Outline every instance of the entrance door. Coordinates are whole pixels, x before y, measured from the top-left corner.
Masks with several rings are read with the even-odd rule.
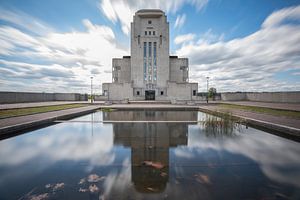
[[[153,90],[146,90],[145,93],[145,100],[155,100],[155,91]]]

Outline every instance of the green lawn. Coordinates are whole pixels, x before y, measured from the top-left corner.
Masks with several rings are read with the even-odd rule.
[[[5,110],[0,110],[0,119],[11,117],[21,116],[33,114],[42,113],[46,112],[62,110],[86,106],[89,104],[67,104],[63,105],[60,105],[44,106],[28,108],[9,109]]]
[[[251,106],[238,105],[228,104],[220,104],[219,107],[226,109],[236,109],[253,112],[268,114],[276,116],[283,116],[287,117],[300,119],[300,112],[296,111],[283,110],[277,109],[267,108]]]

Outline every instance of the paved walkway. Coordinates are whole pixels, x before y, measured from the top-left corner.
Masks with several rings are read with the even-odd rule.
[[[240,105],[251,106],[264,107],[278,109],[289,110],[300,111],[300,103],[275,103],[263,102],[241,101],[211,101],[210,104],[213,103],[220,103],[231,104]],[[91,103],[88,101],[54,101],[50,102],[39,102],[27,103],[5,104],[0,104],[0,110],[3,109],[26,108],[29,107],[38,107],[42,106],[61,105],[65,104],[84,103]],[[118,107],[127,107],[144,106],[149,107],[149,101],[144,101],[141,103],[142,101],[133,101],[129,103],[131,104],[114,104],[111,106]],[[175,105],[163,103],[161,104],[156,104],[152,103],[151,102],[150,107],[154,106],[159,107],[163,106],[168,107],[181,106],[183,105]],[[93,103],[98,104],[103,104],[106,102],[102,101],[96,101]],[[203,101],[203,105],[207,102]],[[146,104],[142,104],[144,103],[148,103]]]
[[[235,116],[237,116],[246,119],[249,124],[251,125],[258,126],[266,128],[270,130],[278,131],[282,133],[284,134],[282,135],[290,136],[294,138],[300,139],[300,119],[293,118],[281,116],[276,116],[268,114],[259,113],[241,110],[235,109],[229,109],[221,108],[217,105],[211,104],[209,105],[205,105],[198,107],[203,111],[214,111],[223,112],[227,113],[227,112],[231,113]]]
[[[211,105],[209,106],[201,106],[201,108],[208,109],[208,110],[224,112],[229,112],[235,115],[243,116],[244,117],[251,118],[259,120],[277,124],[281,125],[288,126],[300,129],[300,120],[298,119],[281,116],[276,116],[268,114],[259,113],[241,110],[235,109],[230,109],[221,108],[215,105]]]
[[[277,109],[289,110],[296,111],[300,111],[300,103],[279,103],[263,102],[245,101],[216,101],[211,103],[219,103],[232,104],[239,105],[252,106],[263,107]]]
[[[141,109],[148,109],[165,110],[198,110],[198,107],[200,106],[192,105],[185,105],[187,104],[182,105],[166,104],[114,104],[110,105],[102,105],[101,107],[105,108],[120,109],[126,109],[130,110]]]
[[[23,129],[30,128],[36,126],[41,125],[52,122],[56,120],[64,119],[73,117],[81,115],[90,112],[99,108],[101,107],[98,105],[90,105],[92,106],[88,106],[77,108],[49,112],[37,114],[23,116],[0,119],[0,135],[7,133],[10,133],[23,130]]]

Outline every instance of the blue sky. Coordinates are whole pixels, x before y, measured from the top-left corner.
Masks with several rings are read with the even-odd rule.
[[[87,92],[91,74],[95,79],[95,89],[99,94],[102,82],[111,82],[111,58],[129,55],[130,41],[129,32],[133,14],[140,8],[159,8],[165,11],[170,25],[170,54],[189,58],[190,64],[190,81],[199,82],[199,91],[205,90],[205,76],[211,76],[211,86],[216,87],[218,91],[289,91],[300,90],[300,1],[286,0],[229,0],[175,0],[171,1],[157,0],[153,1],[95,0],[74,1],[70,0],[51,0],[47,1],[31,0],[22,1],[16,0],[0,0],[0,90],[11,91],[80,92]]]

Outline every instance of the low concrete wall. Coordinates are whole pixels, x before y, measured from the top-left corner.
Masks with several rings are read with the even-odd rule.
[[[16,103],[35,102],[55,101],[87,101],[89,97],[85,94],[71,93],[46,93],[16,92],[0,92],[0,103]]]
[[[242,101],[247,100],[247,96],[246,93],[221,93],[221,100],[228,101]]]
[[[94,95],[94,100],[97,101],[104,101],[108,100],[108,97],[103,95]]]
[[[250,101],[269,102],[289,103],[300,103],[300,91],[296,91],[298,92],[246,92],[226,93],[221,93],[221,100],[228,101]]]

